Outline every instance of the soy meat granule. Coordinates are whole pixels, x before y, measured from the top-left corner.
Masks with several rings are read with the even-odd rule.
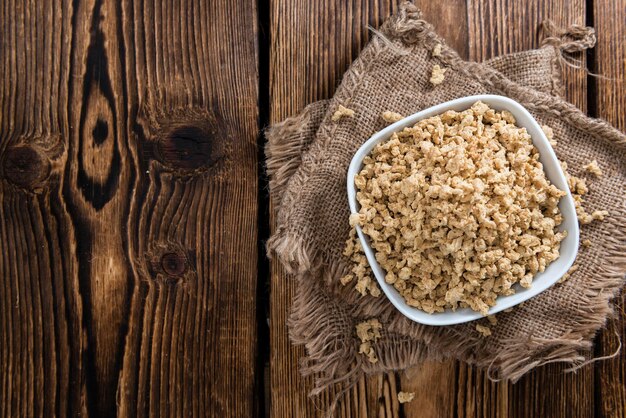
[[[484,325],[477,324],[476,326],[476,330],[480,333],[481,333],[483,337],[487,337],[492,335],[491,329],[487,326],[482,326]]]
[[[341,284],[345,286],[356,278],[355,289],[363,296],[369,294],[375,297],[380,296],[381,292],[376,282],[372,271],[363,250],[359,239],[357,238],[355,229],[352,228],[344,250],[344,256],[348,257],[351,262],[352,268],[349,274],[344,275],[340,280]]]
[[[349,117],[349,118],[353,117],[355,113],[354,110],[345,107],[341,105],[339,105],[337,109],[332,116],[331,119],[334,122],[339,120],[343,117]]]
[[[439,85],[440,84],[444,81],[445,77],[445,73],[446,69],[442,68],[438,65],[434,65],[432,69],[432,72],[430,80],[431,84],[435,85]]]
[[[390,123],[394,123],[404,118],[401,114],[394,112],[390,111],[386,111],[381,114],[382,119],[387,122]]]
[[[599,210],[595,211],[590,214],[587,212],[583,206],[584,200],[583,196],[588,193],[588,188],[584,179],[570,175],[568,171],[568,165],[564,162],[560,162],[563,171],[568,182],[568,185],[572,194],[578,219],[581,225],[585,225],[597,220],[602,221],[607,216],[609,216],[609,212],[605,210]]]
[[[442,44],[439,44],[439,43],[435,45],[432,51],[432,56],[435,57],[439,57],[441,56],[442,48]]]
[[[573,264],[568,270],[559,280],[558,283],[563,283],[568,280],[573,273],[578,270],[578,266],[577,264]]]
[[[596,177],[600,177],[602,176],[602,172],[596,160],[593,160],[588,164],[584,166],[583,167],[584,170],[590,173],[595,175]]]
[[[378,319],[370,319],[356,325],[356,333],[361,342],[359,349],[359,353],[365,355],[371,363],[376,363],[378,359],[372,346],[381,336],[380,331],[382,327]]]
[[[415,395],[414,392],[407,392],[399,391],[397,395],[398,402],[402,404],[405,403],[411,402],[414,398]]]
[[[478,101],[469,109],[462,112],[449,111],[422,121],[393,135],[389,140],[378,145],[364,160],[364,167],[355,178],[360,212],[351,218],[351,225],[359,224],[368,236],[377,260],[386,273],[385,281],[395,287],[410,305],[430,313],[463,307],[469,307],[486,315],[498,296],[513,294],[515,282],[530,288],[534,276],[559,256],[559,245],[565,234],[556,230],[562,219],[557,204],[564,193],[547,180],[538,153],[525,129],[517,127],[512,114],[506,111],[498,112]]]

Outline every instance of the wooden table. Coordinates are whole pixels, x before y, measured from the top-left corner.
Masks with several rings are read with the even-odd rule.
[[[306,395],[312,384],[298,375],[297,363],[304,350],[290,346],[285,323],[294,288],[278,264],[266,262],[262,245],[270,230],[270,211],[262,165],[262,128],[295,113],[314,100],[331,97],[344,71],[369,38],[368,25],[376,27],[397,7],[394,1],[222,0],[73,0],[4,0],[0,9],[0,166],[0,417],[36,416],[131,417],[137,416],[314,417],[330,403],[327,397],[312,403]],[[624,349],[618,357],[564,376],[557,365],[536,369],[515,385],[489,382],[484,373],[457,362],[427,363],[406,372],[363,379],[339,407],[340,417],[626,417],[626,357]],[[439,33],[465,57],[477,60],[537,46],[536,27],[547,16],[563,26],[574,23],[596,26],[599,45],[585,55],[591,71],[624,80],[626,61],[626,5],[623,0],[559,0],[551,1],[475,0],[421,1],[417,2]],[[592,115],[606,118],[622,130],[626,130],[626,96],[623,84],[587,76],[582,70],[566,69],[567,98]],[[596,338],[595,356],[611,354],[619,343],[612,330],[626,336],[623,295],[617,315]],[[399,406],[395,394],[400,389],[417,393],[414,402]]]

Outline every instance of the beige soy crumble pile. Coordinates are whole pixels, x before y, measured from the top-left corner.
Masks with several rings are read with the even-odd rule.
[[[538,153],[525,129],[516,126],[513,116],[508,111],[498,112],[478,101],[469,109],[462,112],[449,111],[422,121],[393,135],[389,140],[378,145],[364,161],[364,167],[355,178],[360,212],[350,217],[351,225],[360,225],[369,238],[377,260],[387,273],[385,280],[396,288],[410,305],[430,313],[463,307],[469,307],[486,315],[498,295],[513,295],[515,282],[529,288],[534,274],[544,270],[559,254],[559,245],[565,234],[555,230],[562,220],[557,204],[565,193],[547,181]],[[352,270],[358,279],[361,273],[368,279],[361,287],[368,289],[373,279],[353,236],[348,241],[345,254],[358,262]]]

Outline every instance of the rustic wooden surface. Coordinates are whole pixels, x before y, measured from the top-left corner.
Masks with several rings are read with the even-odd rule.
[[[256,361],[257,214],[258,67],[254,1],[217,2],[198,0],[162,1],[48,1],[5,0],[0,9],[1,32],[0,97],[0,156],[2,163],[0,198],[0,416],[9,417],[254,416],[258,408]]]
[[[593,13],[596,30],[600,34],[597,45],[593,68],[595,72],[624,81],[620,88],[615,88],[614,84],[604,79],[593,80],[595,93],[590,99],[595,105],[594,115],[608,120],[621,130],[626,132],[626,45],[625,41],[626,5],[623,0],[606,0],[594,4]],[[620,354],[615,358],[599,364],[595,368],[599,401],[597,406],[600,416],[622,417],[626,416],[626,349],[622,348]],[[617,309],[621,314],[609,322],[607,329],[601,332],[595,354],[599,356],[612,355],[619,346],[618,334],[622,342],[625,342],[626,328],[626,295],[622,292]]]
[[[306,395],[313,381],[301,378],[296,368],[304,349],[289,344],[286,322],[294,286],[276,262],[267,266],[257,242],[269,234],[266,182],[260,175],[260,128],[294,114],[313,101],[331,97],[345,70],[369,39],[368,25],[376,27],[398,7],[395,0],[316,1],[300,0],[225,1],[187,0],[61,1],[5,0],[0,8],[0,398],[0,417],[40,416],[129,417],[140,416],[317,417],[329,406],[329,396],[312,401]],[[426,363],[407,371],[362,379],[337,409],[340,417],[626,417],[626,353],[624,349],[618,357],[564,376],[559,365],[534,370],[515,385],[490,382],[483,373],[458,362]],[[547,16],[563,27],[572,23],[595,25],[599,35],[598,47],[584,55],[591,70],[623,81],[626,77],[626,5],[623,0],[488,0],[452,0],[445,2],[417,1],[425,16],[462,57],[478,60],[538,46],[536,26]],[[564,72],[567,98],[590,113],[607,119],[626,130],[625,85],[591,77],[573,68]],[[626,322],[623,295],[618,315],[596,339],[595,355],[609,355],[618,348],[617,332],[624,339]],[[417,393],[414,402],[400,406],[395,395],[400,389]]]

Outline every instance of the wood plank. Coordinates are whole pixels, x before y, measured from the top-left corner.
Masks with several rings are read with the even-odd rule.
[[[624,80],[626,80],[626,46],[624,42],[626,31],[626,6],[623,1],[616,0],[606,1],[594,1],[593,20],[598,40],[594,51],[595,63],[593,71],[606,77],[617,79],[613,81],[601,78],[592,80],[595,85],[596,116],[606,119],[622,131],[626,131],[626,101]],[[619,355],[613,359],[597,363],[595,368],[597,383],[596,399],[599,416],[606,417],[626,417],[626,349],[622,346]],[[619,341],[626,342],[626,296],[623,292],[616,302],[616,318],[609,320],[606,329],[602,331],[597,339],[596,356],[606,356],[614,354],[619,347]]]
[[[258,392],[255,388],[256,345],[257,197],[257,170],[258,94],[255,2],[243,0],[228,3],[221,1],[181,0],[174,2],[128,2],[123,13],[135,24],[125,26],[125,38],[134,40],[127,48],[130,82],[136,90],[139,125],[132,132],[141,146],[136,150],[140,177],[135,194],[135,204],[130,213],[130,252],[146,261],[149,276],[136,281],[130,315],[130,328],[121,381],[121,410],[128,416],[170,415],[175,416],[252,416],[257,414]]]
[[[555,1],[533,0],[523,3],[510,0],[493,0],[489,1],[469,0],[468,7],[470,44],[469,51],[470,59],[480,61],[507,53],[523,51],[540,46],[539,31],[539,25],[546,19],[552,19],[557,26],[566,27],[572,24],[584,25],[586,17],[586,8],[584,0],[567,1],[563,0]],[[565,95],[566,99],[580,108],[586,110],[587,89],[586,76],[584,72],[566,66],[563,73],[563,81],[565,85]]]
[[[51,3],[36,5],[20,1],[10,0],[3,3],[0,12],[2,47],[0,51],[0,333],[0,416],[74,416],[85,413],[86,390],[80,366],[84,352],[82,302],[78,291],[75,237],[71,219],[64,206],[61,194],[62,169],[66,162],[64,133],[68,130],[67,112],[70,59],[69,48],[69,32],[72,12],[69,1],[57,8]]]
[[[400,390],[407,392],[413,392],[415,396],[412,402],[402,405],[403,416],[407,418],[436,418],[455,417],[456,405],[456,385],[457,381],[456,370],[457,366],[455,361],[448,360],[443,362],[426,362],[400,373]]]
[[[3,416],[249,416],[256,415],[257,401],[255,397],[257,227],[257,174],[258,85],[254,2],[206,2],[198,0],[123,2],[64,2],[62,7],[23,0],[4,2],[1,12],[3,39],[0,91],[2,181],[0,187],[1,280],[0,313],[0,411]]]
[[[517,415],[509,414],[509,399],[508,388],[506,384],[500,384],[489,381],[485,372],[476,368],[460,362],[458,365],[457,415],[459,418],[472,417],[517,417]]]
[[[551,365],[537,369],[520,380],[517,384],[493,383],[486,379],[485,373],[461,364],[458,401],[460,417],[495,416],[534,417],[538,416],[571,417],[587,417],[594,414],[594,373],[590,367],[580,370],[575,374],[563,374],[561,365]],[[585,4],[584,0],[547,2],[539,0],[521,3],[510,0],[499,0],[486,2],[469,0],[468,9],[470,36],[470,59],[483,60],[505,53],[520,51],[539,46],[536,30],[543,19],[550,18],[558,25],[566,27],[571,24],[585,24]],[[568,68],[563,72],[566,98],[584,111],[587,107],[587,90],[586,75],[581,71]]]
[[[270,45],[270,123],[274,123],[294,114],[313,101],[331,97],[343,73],[369,38],[367,24],[376,27],[395,9],[395,2],[356,2],[350,7],[339,1],[322,4],[294,0],[285,2],[271,2]],[[297,370],[298,361],[304,354],[303,347],[292,347],[289,341],[286,323],[295,288],[278,263],[273,262],[271,268],[270,329],[271,416],[316,416],[329,407],[330,399],[323,398],[314,403],[305,395],[312,387],[312,379],[302,379]],[[396,418],[401,412],[408,416],[419,416],[420,410],[406,405],[401,411],[395,394],[405,385],[418,391],[426,388],[432,376],[446,375],[454,367],[452,362],[412,370],[416,384],[395,374],[363,379],[338,408],[338,416],[351,417],[383,416]],[[424,14],[462,55],[467,56],[467,39],[459,29],[459,21],[466,26],[464,1],[456,0],[445,4],[435,4],[425,1],[416,2]],[[453,395],[455,387],[441,384],[440,393],[445,397]]]
[[[331,97],[344,72],[369,38],[368,25],[378,27],[384,18],[388,16],[395,6],[394,1],[358,1],[349,7],[343,1],[311,2],[302,0],[270,1],[270,123],[275,123],[298,112],[306,105],[314,101]],[[295,290],[293,279],[287,276],[277,262],[272,262],[270,284],[270,384],[271,388],[270,415],[277,417],[289,416],[308,417],[319,416],[330,406],[330,398],[323,397],[314,401],[308,398],[307,394],[313,387],[312,379],[303,379],[298,370],[298,360],[304,356],[303,347],[293,347],[289,340],[286,324]],[[364,417],[370,415],[369,406],[374,402],[373,397],[382,392],[382,386],[377,382],[373,382],[373,387],[363,380],[344,400],[339,407],[338,416]]]

